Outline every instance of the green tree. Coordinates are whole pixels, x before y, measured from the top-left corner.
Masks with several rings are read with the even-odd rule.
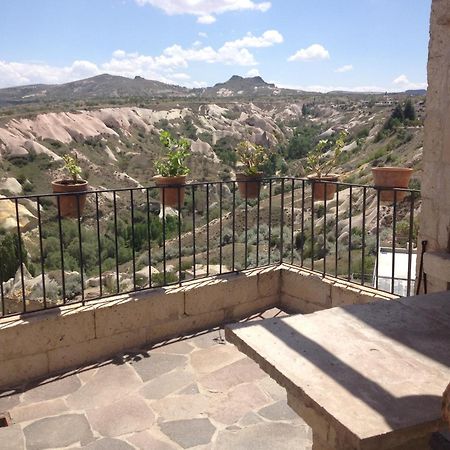
[[[286,158],[291,160],[294,159],[299,159],[305,157],[315,146],[320,129],[317,125],[304,125],[296,128],[293,136],[289,141],[285,149],[284,153]]]
[[[411,99],[408,99],[405,104],[403,112],[404,119],[410,121],[415,121],[417,118],[417,116],[413,103]]]
[[[17,234],[13,233],[7,233],[0,236],[0,276],[2,281],[6,281],[14,276],[20,265],[20,257],[19,238]],[[27,254],[22,242],[20,242],[23,263],[27,264]]]
[[[182,134],[188,138],[189,139],[196,140],[197,138],[197,130],[191,118],[187,117],[184,120],[183,125],[183,129],[184,127]]]
[[[404,120],[404,113],[402,108],[400,104],[397,104],[391,115],[391,119],[397,119],[401,122],[405,121]]]

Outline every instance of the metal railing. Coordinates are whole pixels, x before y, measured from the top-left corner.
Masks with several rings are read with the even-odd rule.
[[[3,218],[0,224],[0,314],[5,316],[58,307],[64,304],[92,300],[164,286],[174,285],[212,275],[237,272],[246,269],[287,263],[394,293],[409,295],[414,291],[414,261],[416,234],[416,212],[420,204],[420,192],[415,190],[392,189],[393,200],[388,203],[382,201],[382,191],[371,186],[331,182],[324,182],[325,200],[314,201],[312,181],[300,178],[283,177],[264,179],[256,198],[246,198],[235,181],[190,183],[184,187],[145,187],[95,190],[76,194],[49,194],[7,197],[0,197],[0,210]],[[65,197],[70,198],[75,209],[74,217],[68,217],[62,204]],[[173,208],[167,207],[166,196],[175,189],[178,194]],[[334,190],[333,198],[325,199]]]

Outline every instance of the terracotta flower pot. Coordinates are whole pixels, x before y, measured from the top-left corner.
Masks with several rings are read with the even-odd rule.
[[[314,201],[325,201],[325,192],[326,194],[326,200],[332,200],[337,189],[337,185],[330,183],[324,183],[320,181],[334,182],[338,182],[338,176],[334,174],[329,174],[329,175],[318,177],[315,175],[310,175],[306,177],[311,181]]]
[[[154,181],[156,185],[160,188],[160,200],[161,204],[175,208],[184,204],[185,192],[186,176],[185,175],[181,176],[171,177],[155,176]]]
[[[372,167],[372,172],[375,187],[380,188],[408,188],[409,182],[414,169],[409,168],[389,167]],[[384,190],[380,189],[380,200],[384,202],[394,202],[394,198],[400,202],[407,196],[407,192],[396,192],[396,196],[392,190]]]
[[[264,174],[260,173],[253,175],[248,175],[244,173],[237,173],[236,178],[238,185],[240,196],[247,199],[253,199],[258,198],[260,192],[261,184],[261,180]]]
[[[77,218],[78,214],[82,217],[86,201],[86,192],[88,189],[89,183],[85,180],[76,181],[76,183],[71,180],[63,180],[52,181],[52,188],[54,193],[78,193],[78,195],[63,195],[59,196],[60,216],[70,218]]]

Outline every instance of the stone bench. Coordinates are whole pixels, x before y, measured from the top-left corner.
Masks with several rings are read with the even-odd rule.
[[[255,361],[274,379],[287,390],[288,403],[313,430],[313,449],[371,450],[390,449],[428,449],[431,435],[445,426],[441,418],[442,395],[450,380],[450,292],[399,300],[335,308],[310,314],[271,319],[253,324],[230,325],[226,330],[227,339]]]

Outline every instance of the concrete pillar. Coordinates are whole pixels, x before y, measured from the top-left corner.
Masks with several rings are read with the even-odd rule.
[[[423,202],[420,220],[419,247],[422,240],[428,241],[427,250],[434,259],[433,268],[437,259],[442,255],[444,260],[450,251],[450,78],[450,0],[432,0],[428,69],[428,79],[427,110],[425,122],[425,138],[424,143],[422,193]],[[428,292],[434,292],[448,290],[450,281],[450,272],[448,263],[442,264],[442,269],[438,273],[427,264],[427,258],[424,258],[424,264],[428,279]]]

